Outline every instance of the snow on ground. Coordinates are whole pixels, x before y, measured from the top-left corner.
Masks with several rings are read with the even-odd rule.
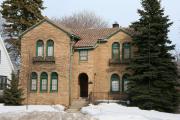
[[[95,119],[88,115],[85,115],[81,113],[68,113],[64,112],[64,106],[60,105],[29,105],[27,110],[26,111],[26,106],[5,106],[2,104],[0,104],[0,120],[95,120]]]
[[[96,118],[100,120],[180,120],[180,114],[177,114],[165,113],[152,110],[148,111],[149,110],[142,110],[136,107],[128,107],[124,106],[114,103],[109,103],[111,104],[106,103],[102,103],[98,105],[92,105],[90,104],[89,106],[85,107],[82,108],[81,111],[83,113],[91,115]]]
[[[41,112],[39,111],[43,112],[41,111],[55,112],[64,111],[64,106],[60,105],[35,105],[21,106],[5,106],[2,104],[0,104],[0,113],[15,112],[13,113],[24,112],[32,112],[37,111]]]

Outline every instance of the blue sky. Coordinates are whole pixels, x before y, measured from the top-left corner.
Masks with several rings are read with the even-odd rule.
[[[141,0],[44,0],[44,6],[47,7],[44,11],[43,13],[44,15],[50,17],[48,18],[55,17],[60,17],[66,15],[70,15],[75,12],[86,10],[95,12],[96,14],[101,16],[107,21],[111,24],[116,21],[120,24],[120,25],[125,27],[129,25],[134,21],[138,20],[139,17],[137,13],[137,8],[141,8],[140,1]],[[165,9],[165,14],[170,16],[171,21],[174,22],[173,26],[171,27],[171,31],[169,34],[170,39],[174,42],[172,43],[175,44],[180,51],[180,5],[180,0],[162,0],[162,5]],[[1,3],[3,1],[1,0],[0,0]]]

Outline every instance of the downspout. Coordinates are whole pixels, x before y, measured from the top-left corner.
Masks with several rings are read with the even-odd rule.
[[[71,95],[72,90],[71,86],[72,88],[72,62],[73,50],[73,46],[74,36],[72,36],[70,43],[70,58],[69,71],[69,106],[71,105],[71,101],[72,99],[71,97],[72,93]]]

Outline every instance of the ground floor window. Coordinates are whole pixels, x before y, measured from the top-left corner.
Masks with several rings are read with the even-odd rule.
[[[129,76],[130,75],[127,74],[123,75],[122,80],[122,84],[123,92],[127,92],[128,88],[129,79],[128,81]]]
[[[7,77],[5,76],[0,76],[0,90],[4,90],[6,88],[7,84]]]
[[[111,92],[119,92],[120,90],[120,80],[119,75],[115,74],[114,73],[111,77]]]
[[[58,91],[58,74],[55,72],[54,71],[51,75],[51,86],[50,87],[51,91]]]
[[[36,72],[32,72],[31,76],[31,80],[30,87],[31,91],[36,91],[37,89],[37,79],[38,77]]]
[[[48,74],[45,72],[44,71],[41,75],[40,80],[40,90],[43,91],[47,91],[48,89]]]

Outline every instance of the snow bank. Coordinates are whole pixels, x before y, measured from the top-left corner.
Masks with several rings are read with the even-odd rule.
[[[32,112],[37,111],[41,112],[45,111],[50,112],[55,112],[64,111],[64,106],[60,105],[28,105],[28,107],[26,106],[5,106],[2,104],[0,104],[0,113],[9,113],[10,111],[10,113],[14,112],[12,113],[27,112]]]
[[[91,115],[100,120],[180,120],[180,114],[173,114],[160,112],[152,110],[151,111],[143,110],[140,109],[136,107],[128,107],[124,106],[114,103],[109,103],[111,104],[106,103],[102,103],[98,105],[92,105],[90,104],[89,106],[85,107],[82,108],[81,111],[83,113]]]

